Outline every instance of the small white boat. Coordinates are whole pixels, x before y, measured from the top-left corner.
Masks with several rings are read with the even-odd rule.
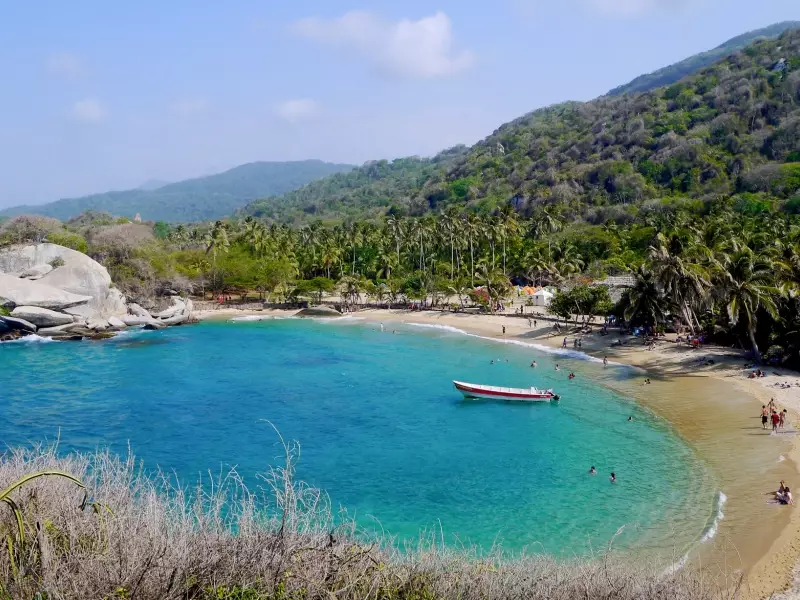
[[[534,387],[528,388],[515,388],[491,386],[454,381],[454,386],[463,394],[465,398],[474,398],[526,402],[559,402],[560,396],[551,390],[540,390]]]

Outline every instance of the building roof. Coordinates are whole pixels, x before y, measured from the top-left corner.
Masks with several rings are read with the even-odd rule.
[[[605,285],[611,288],[626,288],[635,286],[636,280],[634,276],[628,275],[624,275],[620,276],[610,276],[603,280],[594,282],[590,285]]]

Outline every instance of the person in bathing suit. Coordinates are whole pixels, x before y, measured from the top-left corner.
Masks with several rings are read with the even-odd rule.
[[[610,475],[610,482],[612,483],[616,483],[616,476],[614,472],[613,471]]]
[[[762,405],[762,406],[761,416],[762,428],[766,430],[768,421],[769,415],[766,405]]]
[[[772,426],[772,431],[776,433],[777,433],[778,426],[780,422],[780,417],[778,413],[773,411],[771,416]]]
[[[596,475],[597,473],[595,466],[594,465],[590,467],[589,474],[592,475]]]
[[[535,360],[533,361],[532,362],[530,366],[533,368],[536,368],[538,366],[536,361]]]

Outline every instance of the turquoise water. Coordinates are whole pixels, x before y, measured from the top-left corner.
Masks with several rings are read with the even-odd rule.
[[[211,322],[159,332],[132,332],[107,342],[0,343],[0,444],[13,446],[60,437],[61,451],[110,448],[123,454],[130,450],[148,466],[176,471],[184,483],[193,483],[201,474],[234,465],[250,484],[281,456],[274,431],[262,420],[272,421],[284,437],[302,444],[298,477],[328,492],[335,507],[343,507],[364,526],[415,540],[423,529],[439,531],[448,543],[474,543],[486,548],[499,541],[509,551],[524,548],[573,555],[604,545],[624,525],[616,544],[635,548],[685,548],[713,525],[714,486],[705,468],[663,422],[598,383],[602,369],[587,362],[512,345],[484,341],[450,332],[399,324],[397,335],[354,321],[325,322],[292,319],[229,323]],[[554,388],[562,397],[561,405],[525,405],[462,400],[450,383],[454,379],[500,385]],[[620,367],[601,374],[621,378],[632,376]],[[607,475],[616,471],[619,482],[612,486]],[[575,381],[566,380],[570,369],[579,371]],[[600,475],[588,476],[589,465],[596,465]]]

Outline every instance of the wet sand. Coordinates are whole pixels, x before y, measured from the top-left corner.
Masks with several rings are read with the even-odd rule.
[[[800,558],[800,517],[796,508],[768,503],[780,480],[785,480],[800,501],[800,445],[796,444],[795,425],[800,414],[800,386],[785,390],[768,387],[778,381],[800,383],[800,375],[779,369],[780,377],[771,373],[764,379],[748,380],[743,369],[745,361],[740,352],[716,347],[693,349],[667,342],[659,342],[654,350],[648,350],[635,338],[622,346],[610,346],[620,335],[613,331],[605,337],[596,333],[582,337],[581,352],[640,369],[609,366],[565,357],[579,376],[588,376],[632,398],[669,422],[711,469],[727,501],[720,507],[724,515],[712,540],[700,544],[687,560],[712,572],[726,574],[722,584],[732,588],[742,576],[742,598],[764,598],[793,586],[800,591],[800,571],[794,572]],[[418,323],[449,326],[490,339],[522,341],[551,349],[559,348],[565,334],[552,336],[552,322],[539,320],[537,329],[528,328],[527,319],[500,316],[370,309],[359,311],[356,316],[385,324],[390,331],[393,323]],[[778,436],[761,427],[760,408],[774,397],[779,406],[791,410],[785,429]],[[201,318],[234,318],[248,313],[234,309],[222,309],[201,314]],[[287,311],[258,311],[259,316],[287,315]],[[575,334],[566,334],[570,352]],[[567,368],[565,371],[564,393],[568,394]],[[647,376],[653,384],[642,385]]]

